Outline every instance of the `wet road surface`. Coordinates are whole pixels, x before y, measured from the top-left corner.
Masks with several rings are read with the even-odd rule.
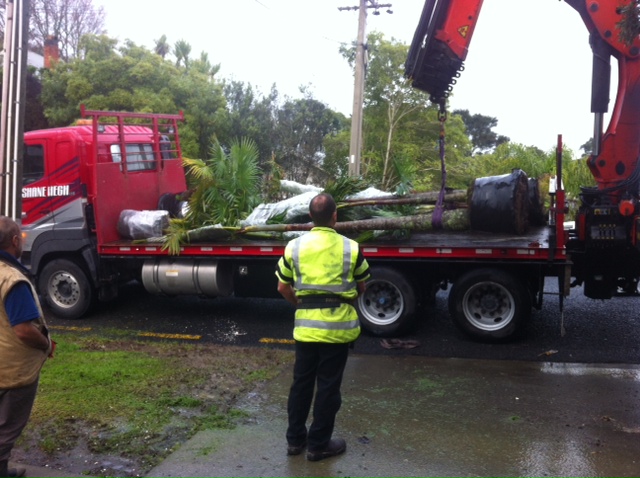
[[[202,431],[154,469],[147,476],[603,476],[640,476],[640,324],[638,296],[604,301],[584,299],[579,290],[566,300],[564,314],[559,313],[557,297],[548,297],[542,310],[534,312],[528,338],[508,344],[475,343],[459,335],[448,318],[445,293],[439,293],[435,305],[424,310],[423,321],[403,340],[417,340],[418,348],[384,349],[378,337],[361,336],[347,366],[343,390],[343,407],[338,416],[336,434],[348,440],[347,454],[313,464],[301,456],[285,456],[286,401],[291,371],[285,368],[279,377],[245,398],[241,405],[251,417],[234,430]],[[180,336],[171,340],[204,341],[235,345],[289,347],[294,310],[283,300],[214,299],[151,297],[139,285],[128,286],[116,302],[101,305],[90,317],[75,322],[48,318],[58,334],[75,326],[108,334],[120,333]]]
[[[640,469],[640,368],[522,362],[355,355],[348,361],[343,388],[343,406],[338,416],[335,435],[347,439],[347,451],[344,455],[319,462],[308,462],[303,455],[288,458],[284,439],[286,399],[291,376],[288,370],[244,400],[242,406],[252,417],[235,430],[200,432],[160,465],[149,472],[148,476],[265,476],[335,477],[428,476],[639,476]]]
[[[415,330],[401,338],[417,341],[421,346],[410,349],[386,349],[381,346],[380,338],[364,335],[356,343],[356,353],[394,356],[416,355],[434,357],[590,363],[613,363],[640,364],[640,296],[621,297],[606,301],[598,301],[585,298],[578,287],[565,301],[564,314],[560,313],[557,295],[546,296],[542,309],[533,312],[528,335],[522,340],[504,344],[489,344],[475,342],[459,334],[452,324],[448,314],[446,292],[439,292],[435,305],[423,308]],[[54,333],[62,333],[70,328],[83,328],[109,335],[115,331],[142,334],[140,338],[159,337],[170,337],[177,340],[202,341],[245,346],[272,346],[292,347],[286,342],[292,339],[293,308],[282,299],[251,299],[237,298],[203,299],[195,297],[158,297],[149,295],[141,286],[133,283],[123,289],[121,295],[116,301],[100,304],[89,317],[79,320],[64,320],[48,316],[49,323],[55,327]],[[565,334],[560,333],[564,326]]]

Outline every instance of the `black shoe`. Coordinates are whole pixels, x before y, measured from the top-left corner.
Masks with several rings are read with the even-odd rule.
[[[342,454],[346,451],[346,443],[344,439],[331,439],[327,446],[323,449],[310,451],[307,452],[307,460],[312,461],[318,461],[327,458]]]
[[[8,473],[5,475],[10,478],[17,477],[24,477],[26,473],[26,469],[22,467],[18,467],[14,468],[8,468]]]
[[[287,448],[287,455],[292,456],[301,454],[304,449],[305,449],[307,445],[306,440],[305,442],[299,445],[295,445],[289,444]]]

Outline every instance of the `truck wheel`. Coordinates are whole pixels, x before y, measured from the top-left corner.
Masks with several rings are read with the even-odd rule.
[[[88,311],[94,300],[94,291],[86,274],[80,266],[71,260],[63,259],[56,259],[47,264],[39,275],[38,286],[45,303],[57,317],[71,319],[79,319]]]
[[[531,313],[531,301],[526,289],[517,278],[503,271],[491,269],[481,269],[471,271],[458,279],[454,284],[449,295],[449,310],[455,325],[463,332],[473,338],[488,341],[502,341],[515,338],[523,332]]]
[[[388,337],[400,334],[411,325],[416,307],[415,293],[410,283],[400,274],[392,269],[386,268],[371,268],[372,279],[368,281],[365,293],[358,298],[357,307],[360,318],[361,325],[365,331],[375,336]]]

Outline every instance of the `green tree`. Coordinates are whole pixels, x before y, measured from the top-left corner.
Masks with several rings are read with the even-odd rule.
[[[372,32],[367,37],[367,74],[364,93],[363,144],[361,156],[362,170],[365,176],[375,180],[382,189],[389,189],[408,177],[413,169],[411,163],[405,161],[395,136],[407,115],[423,107],[425,102],[421,92],[410,87],[402,74],[402,68],[408,52],[408,47],[393,40],[387,41],[382,33]],[[348,60],[351,66],[355,68],[355,44],[348,47],[342,44],[340,52]]]
[[[42,84],[40,78],[31,67],[27,70],[26,85],[26,98],[24,124],[24,132],[29,131],[46,128],[49,126],[44,114],[40,98],[42,90]],[[2,74],[2,70],[0,68],[0,74]]]
[[[192,184],[188,212],[184,218],[171,219],[164,246],[173,254],[179,254],[181,244],[189,241],[188,231],[205,226],[218,225],[235,228],[260,202],[260,170],[257,165],[258,149],[253,141],[246,138],[233,140],[228,148],[216,141],[211,146],[209,159],[183,159]]]
[[[580,148],[583,152],[585,155],[589,155],[593,153],[595,145],[594,138],[592,137],[586,142],[580,146]]]
[[[468,110],[457,109],[453,111],[453,114],[459,115],[463,121],[470,139],[473,145],[473,154],[481,154],[492,151],[497,146],[503,143],[510,141],[509,137],[499,135],[492,130],[497,126],[499,121],[495,118],[479,114],[470,114]]]
[[[58,64],[50,70],[43,72],[43,83],[42,100],[46,116],[52,126],[62,126],[70,124],[78,118],[80,107],[83,103],[91,109],[148,112],[170,112],[185,111],[185,124],[181,127],[183,152],[187,157],[206,158],[218,124],[224,115],[225,102],[221,85],[197,69],[190,70],[177,66],[154,53],[127,40],[119,49],[117,41],[104,36],[85,36],[81,44],[83,59]]]
[[[220,64],[213,65],[209,60],[207,52],[201,52],[200,58],[192,62],[192,67],[197,71],[213,80],[214,76],[219,72],[220,68]]]
[[[190,176],[195,179],[195,187],[189,201],[189,211],[185,219],[194,227],[199,227],[205,225],[221,224],[227,226],[236,226],[240,220],[245,218],[260,201],[259,195],[260,189],[257,146],[252,140],[244,138],[239,140],[234,140],[228,149],[216,141],[210,148],[210,160],[189,159],[185,160]]]
[[[470,154],[472,147],[461,118],[456,115],[446,115],[443,121],[436,106],[432,105],[412,121],[413,129],[413,142],[415,151],[413,155],[416,159],[418,166],[416,170],[417,176],[414,183],[418,191],[438,190],[442,185],[440,139],[442,132],[445,145],[445,165],[447,173],[446,186],[459,189],[468,187],[469,183],[468,165],[473,159]]]
[[[324,138],[328,135],[338,133],[344,125],[343,116],[333,111],[323,103],[314,98],[307,91],[303,99],[288,99],[276,112],[274,136],[274,150],[277,162],[285,171],[286,179],[293,180],[304,183],[311,181],[318,184],[324,183],[329,177],[322,167],[323,160],[325,156],[323,145]]]
[[[176,67],[184,66],[185,70],[189,68],[191,48],[190,44],[184,40],[178,40],[174,46],[173,53],[176,59]]]
[[[467,163],[466,173],[470,182],[475,178],[500,175],[509,173],[514,169],[522,169],[529,177],[538,178],[555,174],[555,151],[545,152],[536,147],[523,145],[518,143],[503,143],[496,148],[494,152],[475,156]]]
[[[224,84],[223,90],[226,101],[227,114],[225,116],[225,121],[221,123],[217,135],[220,141],[226,144],[234,137],[248,137],[255,141],[259,150],[260,166],[269,161],[276,149],[275,134],[278,105],[278,92],[274,85],[268,95],[262,97],[256,93],[251,85],[236,81],[232,81]]]
[[[387,41],[381,33],[373,32],[368,37],[367,49],[369,60],[365,90],[364,119],[363,123],[364,135],[362,157],[363,174],[367,180],[384,189],[391,190],[403,183],[412,183],[416,189],[437,188],[441,185],[441,172],[438,145],[440,126],[437,107],[429,104],[427,94],[412,88],[403,76],[404,66],[409,47],[394,40]],[[447,121],[446,155],[448,164],[455,164],[464,159],[470,150],[470,143],[465,134],[463,122],[453,117]],[[355,48],[342,45],[340,52],[353,65]]]
[[[167,36],[163,34],[158,40],[154,40],[155,45],[154,48],[154,52],[159,55],[164,59],[169,52],[171,48],[167,40]]]
[[[322,163],[322,168],[331,179],[347,178],[349,171],[349,165],[348,161],[349,157],[350,141],[350,127],[349,122],[346,118],[342,117],[341,121],[342,125],[338,130],[327,135],[323,141],[324,157]]]
[[[618,34],[621,40],[630,45],[637,39],[640,34],[640,4],[637,0],[632,0],[624,5],[619,5],[619,11],[622,15],[622,19],[617,26],[619,30]]]
[[[34,68],[30,67],[27,69],[26,84],[26,92],[25,90],[26,99],[24,117],[24,132],[40,129],[48,128],[48,122],[44,115],[43,107],[40,101],[40,97],[42,89],[42,85],[40,77]],[[0,67],[0,88],[2,88],[3,78],[3,68]]]

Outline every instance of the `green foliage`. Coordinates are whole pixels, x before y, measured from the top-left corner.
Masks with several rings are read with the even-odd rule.
[[[228,144],[233,138],[242,137],[248,137],[255,141],[259,150],[260,166],[264,168],[264,163],[272,160],[276,161],[278,157],[275,131],[277,127],[276,120],[278,105],[278,94],[274,87],[267,96],[262,98],[256,93],[251,85],[235,81],[224,83],[223,91],[226,101],[226,113],[218,125],[216,136],[221,143]]]
[[[332,195],[337,204],[352,195],[367,188],[366,182],[359,178],[347,177],[340,177],[335,180],[329,181],[323,191]]]
[[[206,157],[216,126],[226,106],[221,85],[213,80],[211,73],[218,70],[207,62],[206,56],[194,61],[188,59],[188,44],[182,45],[180,66],[176,66],[161,56],[128,40],[118,48],[118,42],[105,36],[87,35],[82,40],[82,58],[65,63],[60,62],[51,69],[43,72],[43,89],[41,97],[46,117],[52,126],[65,126],[71,124],[78,118],[80,107],[83,102],[89,109],[162,113],[185,111],[185,122],[181,127],[183,152],[190,157]]]
[[[427,94],[411,87],[403,76],[404,68],[408,47],[394,40],[387,41],[381,33],[373,32],[368,36],[368,48],[369,64],[365,89],[364,136],[361,163],[364,178],[371,184],[385,190],[396,190],[400,185],[406,189],[408,185],[419,191],[436,189],[440,187],[441,177],[438,142],[440,127],[437,108],[429,104]],[[453,114],[446,123],[447,134],[446,153],[448,167],[464,162],[471,153],[472,147],[460,117]],[[355,49],[343,46],[340,53],[353,65]]]
[[[42,85],[40,77],[35,68],[28,67],[26,75],[25,107],[24,122],[24,132],[35,130],[48,128],[48,123],[45,117],[40,98],[42,91]],[[3,68],[0,64],[0,88],[4,81]]]
[[[571,152],[563,155],[563,184],[567,193],[566,197],[570,212],[567,216],[568,219],[573,217],[580,204],[579,198],[582,186],[596,186],[596,182],[587,165],[586,157],[579,159],[572,159]]]
[[[632,45],[635,40],[637,39],[640,34],[640,5],[638,0],[633,0],[623,5],[621,4],[618,8],[620,13],[622,14],[622,19],[617,26],[618,26],[619,30],[618,34],[620,39],[628,45]]]
[[[344,117],[328,108],[327,105],[306,94],[303,99],[296,99],[287,101],[276,111],[276,123],[277,127],[274,132],[275,150],[277,161],[283,168],[288,179],[304,183],[311,179],[313,183],[321,185],[329,178],[322,168],[323,154],[323,141],[327,135],[337,134],[344,128]]]
[[[324,171],[332,178],[340,178],[348,175],[349,169],[350,130],[350,126],[345,125],[339,132],[325,136],[323,142],[323,146],[325,154],[322,165]]]
[[[460,174],[468,186],[475,178],[507,174],[514,169],[521,169],[526,172],[529,177],[536,178],[546,175],[555,174],[555,150],[546,153],[538,148],[514,143],[505,143],[498,146],[493,153],[475,156],[469,159],[465,169]]]
[[[190,60],[191,47],[189,43],[181,39],[176,42],[173,51],[173,53],[176,59],[176,66],[178,67],[182,65],[187,69],[189,68]]]
[[[218,124],[217,137],[222,143],[232,137],[242,136],[251,137],[257,143],[260,153],[260,167],[264,168],[268,158],[272,158],[282,170],[282,178],[305,183],[310,180],[316,184],[321,185],[331,178],[339,177],[345,169],[349,138],[348,122],[344,116],[331,110],[323,103],[317,100],[307,91],[303,90],[304,95],[303,99],[280,99],[275,85],[267,96],[261,97],[250,84],[238,82],[229,82],[224,85],[224,92],[227,102],[227,114]],[[339,137],[338,143],[332,140]]]
[[[365,89],[364,134],[362,161],[365,176],[376,184],[382,189],[391,190],[399,183],[413,176],[414,170],[411,144],[406,142],[406,134],[410,132],[410,120],[417,114],[425,111],[426,97],[423,93],[411,87],[403,75],[403,67],[409,47],[394,40],[388,41],[384,39],[384,35],[378,32],[372,32],[368,37],[368,48],[369,64]],[[351,58],[351,53],[343,50],[344,57]]]
[[[171,219],[165,245],[172,254],[177,254],[181,244],[187,241],[187,231],[209,225],[237,226],[238,222],[247,216],[260,201],[260,170],[257,165],[258,153],[257,147],[252,140],[245,138],[233,141],[228,151],[217,141],[211,147],[211,158],[207,160],[183,158],[193,185],[189,200],[189,211],[184,219]]]
[[[266,167],[261,168],[264,172],[262,183],[262,200],[265,202],[275,202],[280,200],[281,190],[280,182],[284,176],[284,170],[276,163],[274,155],[266,164]]]
[[[497,126],[498,122],[497,118],[487,116],[479,114],[470,114],[468,110],[454,110],[453,114],[460,116],[465,124],[467,132],[473,145],[474,153],[485,153],[492,150],[498,145],[509,141],[509,137],[499,136],[492,130]]]
[[[211,149],[211,159],[207,161],[197,160],[185,160],[185,163],[196,182],[195,190],[189,201],[189,213],[186,218],[191,224],[199,226],[217,224],[232,226],[237,225],[238,221],[246,216],[258,202],[259,184],[259,171],[257,167],[257,149],[254,142],[248,139],[232,142],[229,154],[220,143],[215,143]]]
[[[550,177],[556,175],[556,153],[555,148],[545,152],[535,147],[512,143],[505,143],[498,146],[494,153],[472,156],[462,169],[454,168],[451,172],[460,188],[468,187],[476,178],[508,174],[514,169],[522,169],[531,178],[540,179],[542,191],[546,189]],[[594,186],[595,182],[587,166],[585,158],[576,160],[573,150],[563,149],[563,182],[567,195],[567,199],[574,202],[578,200],[581,186]]]

